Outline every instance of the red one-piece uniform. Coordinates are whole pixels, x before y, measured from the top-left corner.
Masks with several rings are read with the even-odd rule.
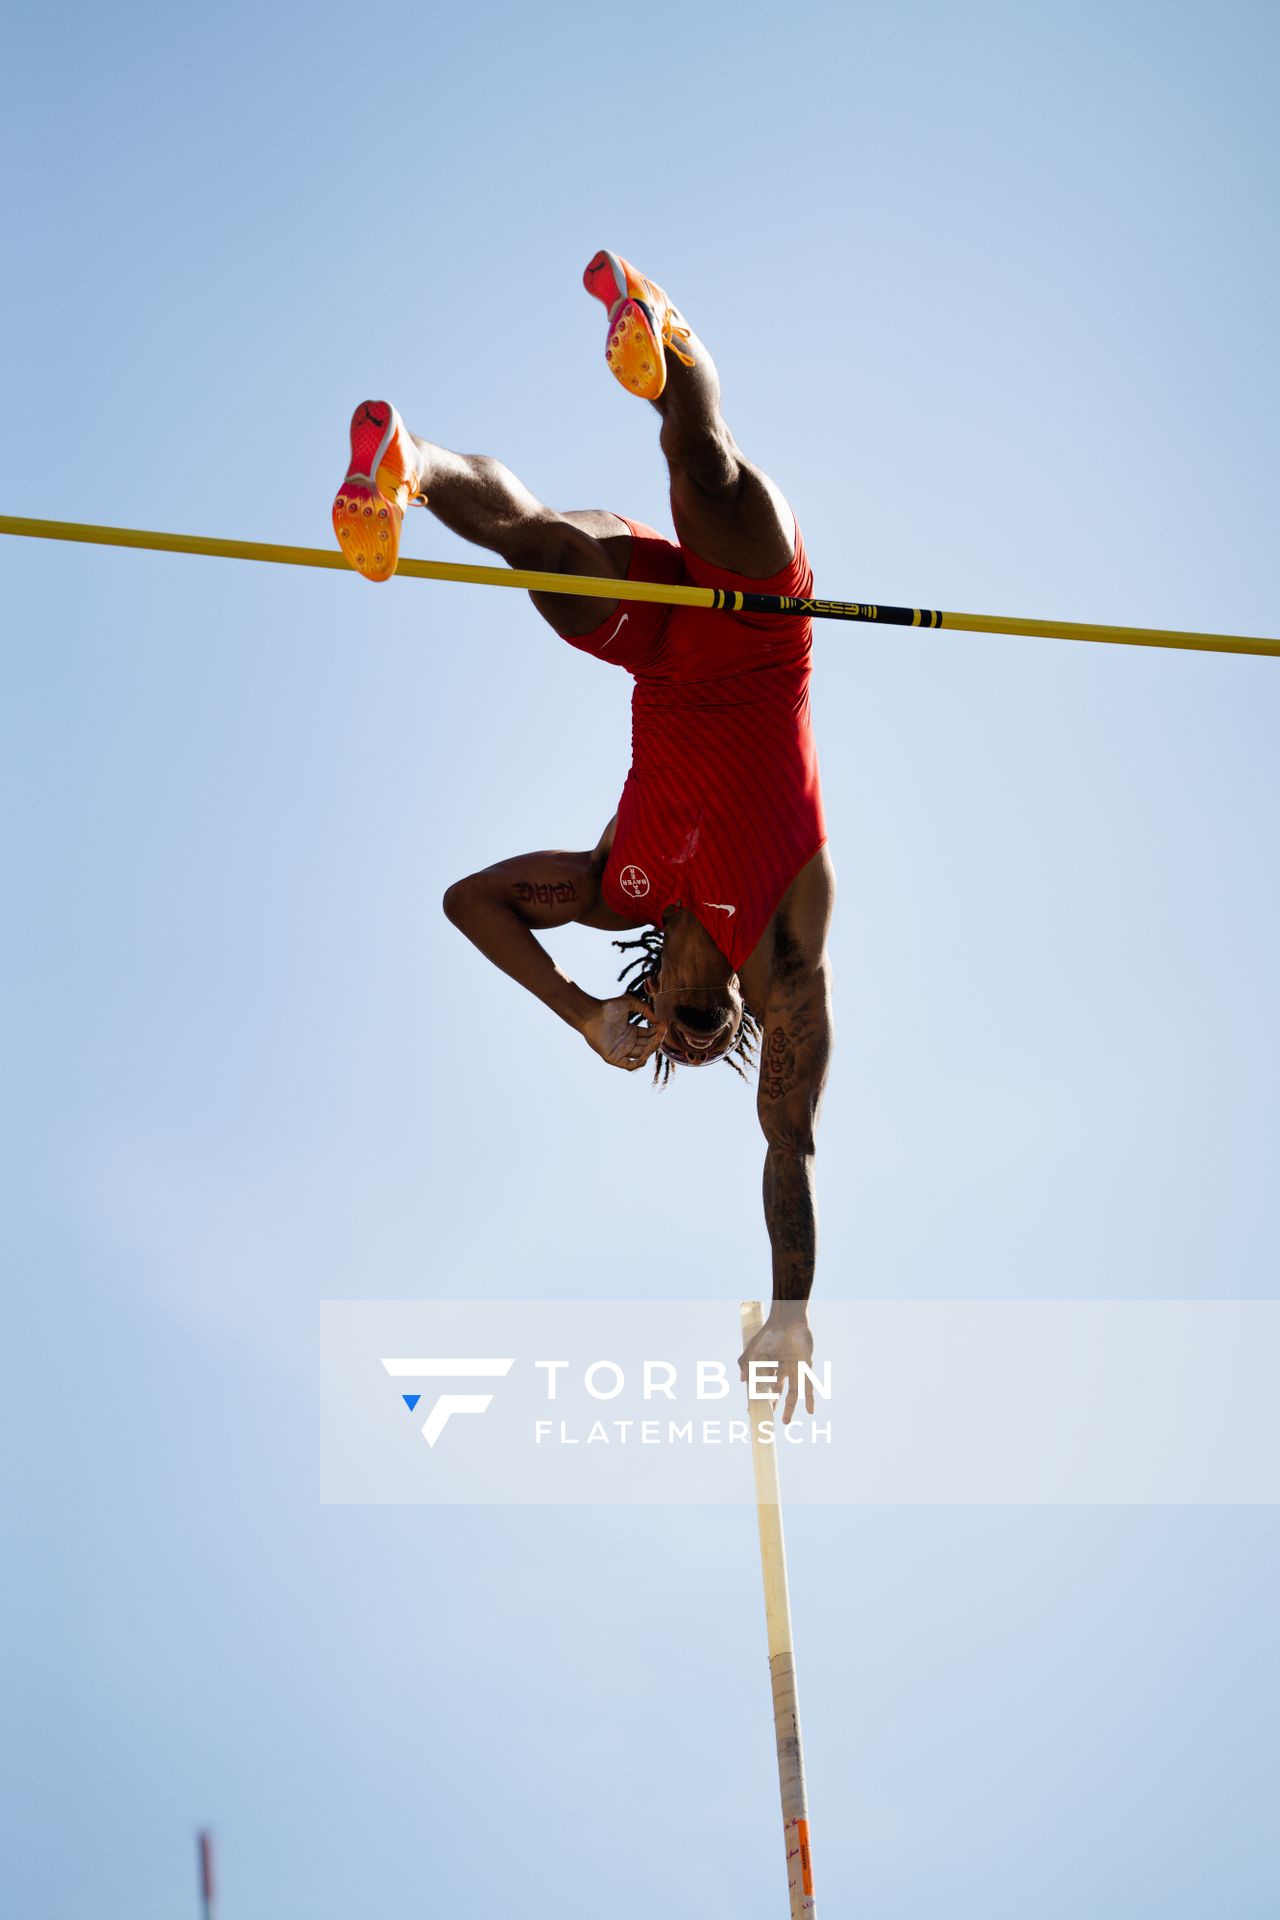
[[[741,614],[625,601],[596,631],[569,643],[634,675],[632,763],[618,807],[615,837],[603,880],[604,899],[623,916],[660,926],[669,907],[691,909],[736,969],[751,956],[788,885],[827,840],[810,712],[812,622],[808,617]],[[632,535],[628,579],[810,597],[812,573],[799,532],[791,565],[769,579],[752,579],[714,567],[645,526],[627,521]]]

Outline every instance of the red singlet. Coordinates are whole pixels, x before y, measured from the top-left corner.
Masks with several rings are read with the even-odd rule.
[[[603,879],[603,899],[620,914],[661,926],[668,907],[690,908],[736,970],[751,956],[786,889],[827,839],[810,718],[811,621],[808,617],[757,616],[625,601],[599,629],[569,644],[633,673],[633,761],[618,807],[615,837]],[[798,530],[794,561],[777,576],[757,580],[714,567],[647,527],[627,521],[632,537],[627,578],[809,597],[813,574]]]

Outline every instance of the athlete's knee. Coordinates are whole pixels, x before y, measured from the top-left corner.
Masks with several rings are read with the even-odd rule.
[[[467,456],[467,465],[472,489],[486,511],[487,530],[485,540],[513,566],[549,564],[559,547],[561,517],[531,494],[502,461],[491,455]]]
[[[500,549],[508,564],[517,569],[551,572],[591,571],[584,561],[595,553],[596,544],[562,516],[548,509],[537,516],[530,516],[511,528]]]
[[[738,487],[742,470],[741,456],[731,433],[719,418],[694,425],[668,417],[664,421],[660,436],[662,449],[670,467],[684,475],[702,492],[715,495],[732,495]]]

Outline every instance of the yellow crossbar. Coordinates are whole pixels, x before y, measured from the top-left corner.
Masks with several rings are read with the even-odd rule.
[[[812,599],[674,585],[461,564],[400,559],[397,577],[477,584],[564,595],[767,614],[797,615],[883,625],[922,627],[1079,641],[1280,657],[1280,638],[1107,625]],[[341,552],[123,528],[0,516],[0,534],[290,565],[351,571]]]

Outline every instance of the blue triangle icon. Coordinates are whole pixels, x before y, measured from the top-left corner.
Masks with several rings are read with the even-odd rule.
[[[411,1412],[415,1409],[421,1397],[420,1394],[403,1394],[402,1397],[406,1405]]]

